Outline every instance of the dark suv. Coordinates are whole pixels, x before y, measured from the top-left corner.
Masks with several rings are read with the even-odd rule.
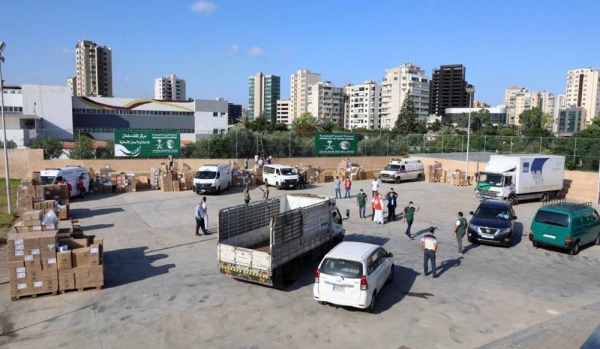
[[[470,243],[484,242],[501,245],[506,247],[510,247],[512,241],[514,229],[514,222],[517,218],[514,213],[512,205],[505,201],[487,199],[481,202],[479,206],[475,212],[471,211],[472,217],[468,225],[467,236]]]

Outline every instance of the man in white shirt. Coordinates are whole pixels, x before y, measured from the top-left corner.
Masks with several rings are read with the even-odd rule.
[[[379,184],[378,179],[375,177],[372,182],[371,184],[372,186],[372,197],[374,197],[376,192],[378,192]],[[374,207],[373,209],[372,207],[372,219],[374,222],[375,211]]]
[[[426,277],[428,274],[428,268],[429,260],[431,260],[433,278],[437,278],[438,276],[436,272],[436,254],[438,247],[437,240],[434,234],[435,228],[430,226],[428,234],[424,235],[420,242],[420,246],[424,252],[424,273]]]
[[[208,235],[206,220],[207,222],[207,214],[206,197],[203,197],[201,201],[200,200],[195,210],[196,226],[196,236],[200,236],[202,234],[199,234],[199,229],[202,229],[203,233],[203,235]]]

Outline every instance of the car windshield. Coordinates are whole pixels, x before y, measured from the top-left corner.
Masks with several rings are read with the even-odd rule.
[[[569,227],[569,216],[566,214],[541,210],[539,210],[536,215],[534,221],[538,223],[542,223],[547,224],[563,227]]]
[[[384,170],[389,171],[399,171],[400,169],[400,165],[387,165]]]
[[[480,206],[474,214],[474,217],[492,219],[510,220],[510,216],[508,210],[504,208],[499,208]]]
[[[351,261],[342,259],[330,258],[326,258],[322,264],[320,269],[322,273],[330,275],[341,276],[345,278],[360,278],[363,274],[362,263],[355,261]]]
[[[282,168],[280,169],[281,175],[293,175],[297,174],[296,170],[293,168]]]
[[[217,172],[211,171],[198,171],[195,176],[196,179],[215,179],[216,177]]]
[[[496,187],[502,187],[503,185],[503,177],[501,174],[481,173],[480,174],[478,182],[479,183],[488,184],[488,185]]]
[[[41,179],[42,185],[48,185],[53,184],[54,181],[56,177],[50,176],[42,176]]]

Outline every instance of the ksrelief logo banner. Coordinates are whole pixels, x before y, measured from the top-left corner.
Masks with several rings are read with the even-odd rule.
[[[126,157],[130,158],[141,157],[166,157],[170,155],[175,156],[180,156],[180,132],[168,130],[161,131],[149,130],[114,130],[115,148],[115,157]]]

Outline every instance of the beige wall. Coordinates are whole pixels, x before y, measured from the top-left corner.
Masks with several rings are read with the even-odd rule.
[[[117,172],[140,173],[147,173],[151,167],[158,167],[167,159],[141,159],[71,160],[67,159],[53,160],[43,160],[43,150],[37,149],[9,149],[9,166],[11,178],[22,178],[30,176],[31,172],[50,167],[62,167],[68,165],[79,165],[97,170],[107,165]],[[563,191],[569,200],[573,200],[585,202],[595,202],[598,174],[594,172],[565,171],[565,187]],[[307,158],[281,158],[275,159],[275,163],[291,165],[299,165],[304,163],[330,170],[334,170],[344,157],[324,157],[318,158],[311,157]],[[368,170],[375,170],[382,169],[389,161],[391,157],[350,157],[351,161],[356,162]],[[452,170],[459,169],[465,171],[465,161],[429,158],[420,158],[425,166],[434,164],[436,160],[441,162],[443,168]],[[180,164],[188,165],[193,170],[205,164],[224,163],[231,161],[230,159],[179,159]],[[482,170],[486,163],[471,161],[469,165],[468,176],[474,176],[475,172]],[[3,152],[0,152],[0,178],[4,178],[4,159]],[[252,167],[254,162],[252,157],[248,163]],[[243,165],[243,159],[237,159],[239,165]]]

